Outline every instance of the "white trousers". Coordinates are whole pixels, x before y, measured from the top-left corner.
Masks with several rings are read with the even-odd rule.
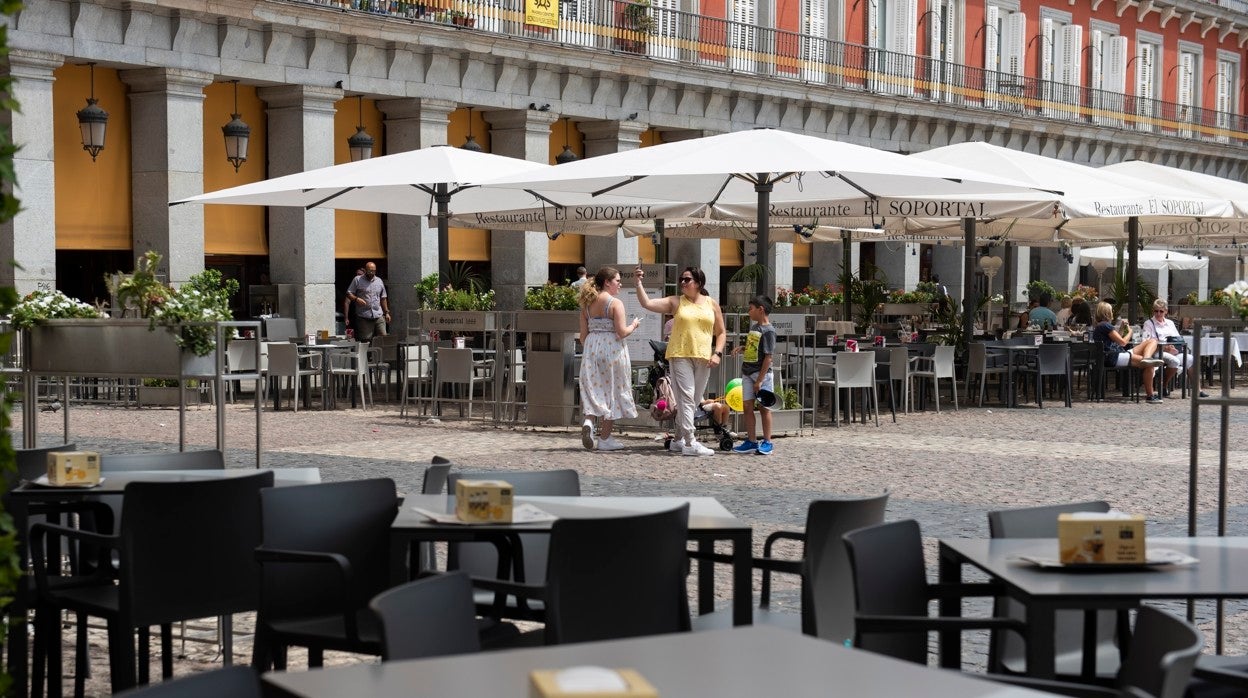
[[[695,442],[694,423],[696,409],[705,389],[710,373],[709,361],[702,359],[674,358],[670,360],[671,376],[671,385],[677,409],[675,438],[687,445],[691,445]]]
[[[1185,354],[1181,351],[1173,354],[1163,349],[1161,353],[1161,357],[1166,364],[1166,368],[1173,368],[1182,371],[1190,368],[1194,361],[1194,357],[1190,351]]]

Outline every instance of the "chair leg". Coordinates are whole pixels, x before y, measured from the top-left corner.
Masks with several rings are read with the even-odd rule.
[[[110,669],[113,694],[136,685],[135,672],[135,654],[133,629],[123,626],[119,619],[113,619],[108,622]]]
[[[160,625],[161,639],[161,661],[162,681],[170,680],[173,676],[173,655],[172,626],[171,622]]]
[[[933,387],[934,399],[937,413],[940,414],[940,408],[939,379],[933,376]]]
[[[137,654],[138,666],[138,685],[146,685],[150,683],[150,629],[146,626],[138,629],[138,650]]]
[[[958,400],[957,385],[956,377],[951,377],[951,387],[955,411],[959,410]]]
[[[308,665],[309,669],[323,667],[323,649],[319,647],[308,647]]]
[[[74,697],[81,698],[85,693],[85,683],[90,674],[90,662],[87,625],[87,616],[78,614],[76,624],[75,666]]]
[[[878,428],[879,424],[878,392],[878,387],[873,384],[871,388],[872,405],[875,413],[875,424]]]

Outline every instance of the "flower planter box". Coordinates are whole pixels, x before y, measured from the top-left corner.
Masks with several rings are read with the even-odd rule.
[[[525,310],[516,312],[516,331],[535,332],[562,332],[579,333],[579,311],[552,310]]]
[[[138,391],[138,401],[141,406],[160,407],[179,407],[179,393],[181,389],[177,387],[157,386],[150,386],[140,385]],[[201,403],[201,393],[199,389],[187,387],[186,392],[186,405],[197,405]]]
[[[887,316],[920,316],[929,315],[933,312],[931,304],[917,303],[900,303],[898,304],[888,303],[883,304],[879,314]]]
[[[29,370],[40,374],[115,377],[175,378],[186,377],[212,377],[215,373],[215,355],[199,357],[178,347],[171,330],[162,326],[152,330],[147,319],[67,319],[48,321],[27,331],[28,349],[26,353]]]
[[[803,415],[808,410],[802,409],[772,410],[772,435],[800,434],[803,427]],[[739,413],[733,413],[730,420],[732,430],[736,432],[741,439],[746,438],[743,415]],[[755,418],[757,434],[761,437],[761,426],[757,414]]]

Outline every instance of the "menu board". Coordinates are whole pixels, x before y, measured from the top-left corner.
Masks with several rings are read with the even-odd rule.
[[[632,363],[654,361],[654,352],[648,341],[661,339],[663,324],[666,318],[641,307],[635,287],[621,288],[618,298],[623,302],[626,315],[626,324],[631,323],[634,315],[641,320],[640,326],[625,340]],[[644,289],[650,299],[661,298],[661,290],[656,287]]]

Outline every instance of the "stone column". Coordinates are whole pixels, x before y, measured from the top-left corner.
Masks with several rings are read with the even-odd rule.
[[[387,290],[393,315],[393,334],[405,334],[407,312],[418,309],[415,285],[425,276],[438,273],[439,248],[436,225],[429,225],[425,216],[386,215],[387,245]],[[393,154],[446,144],[450,113],[458,106],[453,101],[421,98],[378,101],[378,107],[384,115],[386,154]]]
[[[491,234],[491,279],[496,295],[496,307],[500,310],[518,310],[522,308],[526,287],[544,285],[549,279],[549,242],[545,232],[494,230]],[[483,114],[484,119],[491,124],[491,148],[493,153],[544,163],[549,162],[550,129],[558,114],[532,110],[491,111]]]
[[[829,283],[837,285],[841,283],[843,272],[843,244],[839,242],[815,242],[812,254],[810,277],[812,286],[822,286]],[[860,243],[850,242],[850,271],[856,273],[859,266]]]
[[[285,315],[299,318],[301,332],[333,328],[340,290],[334,288],[335,243],[333,210],[272,207],[269,211],[269,238],[271,279],[276,284],[296,284],[297,309]],[[334,163],[334,104],[344,95],[340,89],[300,85],[284,85],[259,89],[258,96],[267,103],[268,133],[268,161],[270,178],[329,166]]]
[[[701,267],[706,277],[706,289],[712,298],[723,301],[724,295],[720,292],[726,279],[721,279],[720,266],[720,239],[674,239],[670,238],[666,241],[669,246],[668,261],[677,271],[689,266]]]
[[[952,244],[933,245],[931,274],[940,276],[941,283],[945,285],[950,295],[959,306],[964,295],[964,252],[962,247]],[[996,279],[998,293],[1000,279]]]
[[[175,68],[151,68],[121,71],[120,77],[130,88],[131,121],[132,193],[133,247],[136,256],[153,249],[162,255],[161,270],[172,284],[180,284],[204,269],[204,211],[202,206],[169,206],[167,202],[203,193],[203,88],[212,82],[213,74]]]
[[[583,122],[577,125],[585,137],[584,144],[586,157],[595,157],[601,155],[638,149],[641,145],[641,136],[647,125],[636,121],[601,121],[597,122]],[[605,265],[615,266],[623,271],[632,267],[638,262],[638,244],[636,238],[628,237],[618,231],[612,235],[605,236],[585,235],[585,265],[592,275],[595,270]]]
[[[876,265],[886,278],[888,289],[913,290],[919,281],[919,270],[918,243],[885,242],[876,245]]]
[[[0,126],[8,128],[14,143],[20,147],[13,157],[14,173],[18,183],[13,193],[21,200],[22,211],[14,218],[0,226],[0,261],[15,260],[21,268],[6,263],[0,264],[0,284],[13,286],[20,296],[38,289],[54,289],[56,280],[54,150],[52,94],[53,71],[63,64],[63,56],[11,48],[2,69],[13,80],[11,97],[20,104],[20,110],[0,109]]]

